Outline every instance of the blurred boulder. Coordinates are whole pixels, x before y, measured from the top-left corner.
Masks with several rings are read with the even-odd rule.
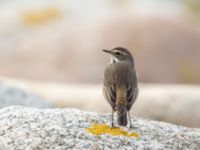
[[[155,120],[168,122],[189,127],[200,127],[200,109],[200,86],[191,85],[175,84],[139,84],[139,96],[137,100],[133,106],[131,110],[131,114],[138,116]],[[21,80],[6,78],[1,78],[5,83],[19,87],[26,90],[31,91],[45,98],[56,107],[66,108],[64,107],[76,108],[89,111],[100,112],[104,113],[107,112],[111,112],[111,108],[103,96],[102,91],[102,85],[96,84],[70,84],[43,82],[30,81],[26,80]]]
[[[0,108],[2,108],[13,105],[26,106],[40,108],[49,108],[53,106],[46,100],[40,97],[30,93],[24,91],[18,88],[13,87],[5,84],[1,82],[0,83]]]
[[[193,127],[200,128],[200,114],[199,116],[200,110],[200,95],[199,90],[200,92],[200,86],[190,85],[172,85],[168,84],[164,85],[165,84],[150,85],[147,84],[140,87],[140,94],[138,99],[133,107],[132,112],[137,116],[148,118],[155,120],[168,122],[189,127]]]
[[[189,22],[188,20],[176,19],[177,20],[156,17],[120,16],[119,17],[107,18],[100,20],[78,22],[73,20],[67,21],[62,20],[43,26],[27,28],[29,32],[25,32],[21,35],[10,38],[2,39],[2,43],[4,43],[0,49],[0,74],[5,76],[24,77],[31,79],[35,79],[72,82],[82,82],[97,83],[101,82],[105,65],[109,62],[109,57],[100,51],[103,49],[110,49],[119,46],[123,46],[131,50],[134,56],[139,78],[141,82],[180,83],[200,83],[200,71],[199,66],[200,50],[200,31],[198,22]]]

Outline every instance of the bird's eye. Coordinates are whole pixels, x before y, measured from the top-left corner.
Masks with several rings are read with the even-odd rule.
[[[121,54],[118,52],[114,53],[119,56]]]

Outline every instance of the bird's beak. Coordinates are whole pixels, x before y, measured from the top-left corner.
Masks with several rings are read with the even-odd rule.
[[[112,51],[111,50],[107,50],[103,49],[102,51],[107,53],[112,54]]]

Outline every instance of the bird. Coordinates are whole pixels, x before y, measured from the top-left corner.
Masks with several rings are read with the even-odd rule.
[[[104,71],[103,78],[103,95],[110,105],[112,109],[112,122],[111,126],[115,128],[114,121],[114,114],[116,111],[117,115],[117,122],[119,126],[127,126],[128,122],[128,118],[129,120],[130,127],[132,127],[132,125],[129,111],[137,98],[138,94],[138,81],[135,66],[133,57],[129,50],[125,48],[121,47],[117,47],[109,50],[103,48],[103,52],[104,52],[111,55],[111,60],[107,65]]]

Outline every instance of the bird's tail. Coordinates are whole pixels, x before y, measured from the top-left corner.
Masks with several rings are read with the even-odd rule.
[[[126,126],[127,124],[127,109],[126,104],[127,106],[127,101],[126,96],[127,98],[127,92],[125,87],[123,86],[119,86],[121,87],[117,87],[117,98],[116,105],[117,117],[117,121],[119,126]]]
[[[117,121],[119,126],[126,126],[127,124],[127,112],[125,104],[120,104],[117,109]]]

